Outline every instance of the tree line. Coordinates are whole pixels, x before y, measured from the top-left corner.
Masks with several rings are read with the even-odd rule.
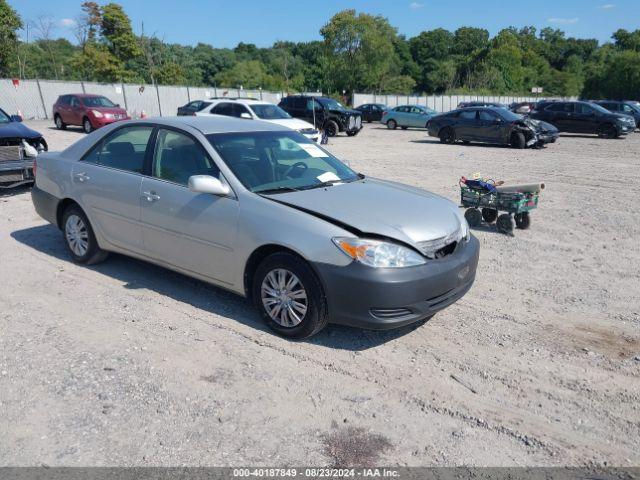
[[[121,5],[114,3],[100,5],[92,0],[82,3],[77,17],[70,23],[76,42],[54,37],[57,21],[45,16],[25,21],[4,0],[0,0],[0,76],[7,77],[203,86],[212,86],[291,91],[317,90],[334,94],[351,93],[355,91],[399,94],[426,93],[526,94],[533,87],[542,87],[546,95],[631,99],[640,98],[640,30],[630,31],[620,29],[613,33],[611,42],[600,44],[597,40],[568,37],[560,29],[546,28],[539,31],[534,27],[505,28],[492,38],[486,28],[462,27],[453,32],[442,28],[425,31],[410,39],[403,35],[384,17],[348,10],[339,11],[319,30],[322,40],[307,42],[276,41],[269,49],[241,42],[234,48],[216,48],[206,42],[191,46],[165,42],[154,35],[135,34],[130,19]]]

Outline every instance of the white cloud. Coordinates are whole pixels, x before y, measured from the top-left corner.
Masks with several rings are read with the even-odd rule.
[[[414,10],[416,10],[424,7],[424,5],[425,4],[414,1],[415,2],[410,3],[409,7]]]
[[[575,17],[571,18],[561,18],[553,17],[548,19],[549,24],[550,23],[563,24],[574,24],[578,22],[579,18]]]
[[[615,4],[603,4],[598,8],[606,10],[615,8]]]
[[[60,27],[72,27],[76,25],[76,21],[72,19],[68,18],[64,18],[60,20],[59,19],[58,23]]]

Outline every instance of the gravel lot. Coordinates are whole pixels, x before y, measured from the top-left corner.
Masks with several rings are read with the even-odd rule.
[[[75,266],[67,257],[60,232],[35,215],[27,188],[0,196],[0,464],[5,465],[320,465],[345,462],[396,465],[640,465],[640,231],[636,200],[640,179],[640,132],[619,141],[566,135],[545,150],[518,150],[485,146],[441,145],[421,130],[391,131],[372,123],[355,138],[333,138],[328,148],[364,174],[416,185],[458,201],[458,177],[476,172],[507,181],[544,181],[547,185],[529,230],[507,237],[485,227],[475,231],[482,248],[477,280],[469,295],[422,326],[381,333],[332,326],[310,341],[292,342],[273,336],[243,299],[205,284],[139,261],[116,255],[94,267]],[[57,132],[44,122],[28,122],[44,133],[52,149],[61,149],[84,135],[78,131]]]

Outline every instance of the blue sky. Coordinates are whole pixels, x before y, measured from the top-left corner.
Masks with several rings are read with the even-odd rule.
[[[424,30],[441,27],[453,30],[460,26],[476,26],[488,29],[492,35],[507,26],[533,25],[540,29],[549,26],[562,29],[570,36],[596,38],[602,42],[609,40],[612,32],[619,28],[632,30],[640,28],[640,0],[518,0],[514,1],[482,0],[450,0],[446,1],[426,0],[289,0],[119,0],[131,18],[135,32],[140,33],[142,21],[146,33],[152,33],[170,43],[195,44],[199,42],[209,43],[217,47],[232,47],[241,41],[265,47],[278,40],[306,41],[319,39],[319,29],[336,12],[345,8],[386,16],[402,35],[413,36]],[[83,0],[7,0],[26,19],[34,19],[43,14],[55,18],[57,27],[54,34],[72,39],[71,26]],[[99,4],[109,3],[105,0],[97,0]]]

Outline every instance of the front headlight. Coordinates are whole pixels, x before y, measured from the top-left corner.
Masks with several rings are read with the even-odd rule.
[[[470,229],[467,221],[464,217],[460,217],[461,231],[462,238],[466,241],[470,241]]]
[[[103,116],[103,115],[100,111],[94,110],[91,111],[96,118],[102,118]]]
[[[331,239],[335,245],[348,256],[359,262],[371,267],[396,268],[415,266],[425,264],[426,262],[425,258],[413,250],[409,248],[393,243],[370,239],[339,237]]]

